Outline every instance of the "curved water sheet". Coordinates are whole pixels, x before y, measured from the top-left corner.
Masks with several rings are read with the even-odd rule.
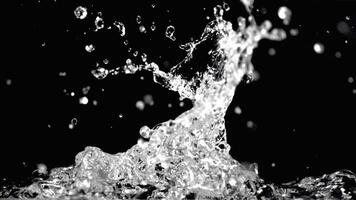
[[[32,199],[356,199],[356,177],[352,172],[344,170],[320,177],[308,177],[296,182],[281,185],[267,184],[259,177],[257,166],[245,167],[229,155],[230,146],[227,144],[224,117],[228,107],[232,100],[237,85],[246,77],[253,77],[253,67],[251,61],[252,54],[261,39],[281,40],[286,37],[285,31],[278,29],[272,29],[272,25],[268,20],[258,25],[251,14],[248,19],[238,18],[239,26],[235,31],[231,23],[223,19],[223,7],[218,5],[215,9],[215,19],[207,24],[200,38],[181,46],[187,53],[186,57],[168,72],[161,71],[157,63],[146,63],[146,54],[142,59],[145,64],[135,64],[128,59],[125,66],[110,70],[100,68],[92,72],[95,77],[102,79],[109,75],[124,74],[130,74],[143,70],[152,71],[155,82],[170,90],[178,92],[181,98],[189,98],[193,103],[193,107],[180,115],[175,119],[163,122],[152,128],[146,126],[141,128],[140,135],[147,140],[141,140],[127,151],[113,155],[106,153],[95,147],[88,147],[77,155],[73,166],[53,169],[48,177],[44,178],[39,177],[30,186],[18,188],[14,186],[4,187],[0,193],[0,197],[6,198],[10,197]],[[184,69],[190,67],[196,68],[197,61],[194,56],[202,51],[207,44],[212,47],[207,53],[209,57],[205,69],[200,69],[189,75],[184,74]],[[252,1],[243,1],[248,11],[252,10]]]

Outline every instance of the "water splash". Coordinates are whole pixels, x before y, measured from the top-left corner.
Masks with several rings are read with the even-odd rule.
[[[272,29],[272,22],[266,21],[258,25],[251,14],[247,19],[240,17],[238,21],[238,29],[234,30],[231,23],[223,19],[223,9],[221,5],[214,8],[215,19],[207,24],[200,38],[179,47],[187,52],[186,57],[172,68],[169,72],[163,72],[155,62],[147,63],[147,54],[142,54],[143,64],[137,64],[127,59],[125,65],[109,70],[101,67],[91,71],[96,78],[103,79],[109,75],[124,74],[132,74],[142,70],[151,71],[155,82],[179,94],[181,99],[188,98],[193,102],[193,107],[180,115],[175,119],[163,122],[151,128],[145,126],[140,129],[140,134],[145,140],[139,139],[137,143],[127,151],[113,155],[106,153],[95,147],[88,147],[77,155],[73,166],[53,169],[48,177],[39,179],[29,186],[22,188],[4,188],[0,193],[0,197],[16,196],[23,198],[54,199],[303,199],[307,198],[320,199],[356,199],[356,179],[353,173],[345,170],[317,178],[308,177],[300,181],[281,185],[267,184],[258,176],[258,170],[256,165],[245,166],[232,158],[229,153],[230,147],[227,142],[224,116],[233,98],[236,87],[245,77],[249,78],[253,75],[254,69],[251,60],[254,49],[262,39],[281,40],[286,37],[286,33],[279,29]],[[253,1],[242,0],[246,8],[250,13]],[[207,55],[206,59],[201,60],[197,55]]]

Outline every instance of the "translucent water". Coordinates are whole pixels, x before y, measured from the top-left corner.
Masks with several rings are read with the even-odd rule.
[[[272,29],[272,22],[266,21],[258,25],[251,14],[247,19],[242,17],[238,19],[238,29],[234,30],[231,23],[223,19],[225,5],[215,7],[214,12],[216,18],[208,23],[199,38],[180,47],[187,52],[186,57],[167,72],[163,72],[155,62],[147,63],[147,54],[141,53],[142,63],[138,64],[127,58],[125,65],[110,70],[100,67],[91,72],[97,79],[105,79],[108,75],[125,74],[131,74],[144,70],[152,72],[155,82],[170,90],[177,92],[181,99],[188,98],[193,102],[193,107],[176,118],[160,123],[153,127],[143,126],[139,132],[144,139],[139,139],[136,145],[124,152],[112,155],[104,152],[95,147],[86,147],[84,151],[77,154],[74,166],[59,168],[52,170],[48,177],[35,180],[30,186],[18,188],[14,186],[4,187],[0,193],[0,197],[17,197],[31,199],[356,199],[356,177],[352,172],[344,170],[320,177],[307,177],[300,181],[280,185],[266,184],[258,175],[258,170],[256,165],[245,166],[234,159],[229,154],[230,146],[227,142],[224,116],[234,96],[236,87],[245,77],[249,78],[253,77],[254,69],[251,60],[254,50],[261,39],[282,40],[286,37],[286,33],[279,29]],[[209,64],[203,69],[194,69],[189,75],[183,71],[194,63],[196,52],[203,51],[201,47],[207,44],[213,44],[208,54]],[[137,106],[143,109],[145,105],[154,105],[153,97],[146,95]],[[243,4],[249,12],[252,8],[252,1],[243,0]],[[166,36],[171,39],[174,35],[174,29],[167,27]],[[237,114],[241,113],[241,108],[234,108]],[[248,127],[254,128],[254,123],[249,121]],[[77,124],[77,120],[70,122],[73,127]]]

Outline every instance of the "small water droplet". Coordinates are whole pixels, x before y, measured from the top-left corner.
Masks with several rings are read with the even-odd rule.
[[[322,54],[324,51],[324,45],[320,43],[315,43],[313,47],[314,51],[319,54]]]
[[[241,108],[238,106],[236,106],[234,110],[235,114],[240,115],[242,112]]]
[[[154,23],[153,23],[150,28],[151,28],[152,31],[155,31],[156,27]]]
[[[108,74],[108,70],[104,68],[101,67],[96,69],[91,71],[95,78],[100,79],[104,79]]]
[[[139,28],[139,31],[142,33],[146,33],[146,29],[145,26],[141,25]]]
[[[147,126],[144,126],[140,128],[139,132],[142,137],[148,139],[150,138],[152,134],[152,130]]]
[[[138,15],[137,14],[136,21],[139,25],[142,21],[140,20],[142,20],[140,15]]]
[[[147,55],[144,53],[142,53],[141,58],[144,63],[147,61]]]
[[[75,15],[77,19],[82,19],[86,18],[87,14],[87,9],[85,7],[79,6],[74,10],[74,15]]]
[[[126,29],[123,23],[121,22],[116,21],[112,24],[118,28],[120,35],[121,36],[125,36],[126,32]]]
[[[292,13],[290,9],[284,6],[283,6],[279,8],[278,11],[278,17],[283,20],[283,24],[287,25],[289,24],[291,19]]]
[[[84,105],[88,104],[89,101],[87,97],[85,96],[84,96],[80,98],[79,101],[80,104]]]
[[[98,15],[95,19],[94,24],[95,22],[96,30],[100,30],[100,29],[104,28],[104,22],[103,18],[102,18],[99,16]]]
[[[175,31],[175,27],[171,25],[169,25],[166,29],[165,36],[166,34],[166,37],[174,41],[175,39],[174,35]]]
[[[142,111],[143,110],[145,106],[144,102],[140,100],[141,101],[137,101],[136,103],[136,107],[137,109]]]

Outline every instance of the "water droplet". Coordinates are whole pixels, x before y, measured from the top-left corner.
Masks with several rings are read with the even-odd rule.
[[[10,86],[12,84],[12,80],[10,79],[6,79],[5,83],[6,83],[7,86]]]
[[[156,6],[153,2],[151,5],[152,8],[155,8]]]
[[[222,19],[224,12],[224,10],[221,5],[217,5],[213,10],[214,10],[214,15],[216,18],[217,19]]]
[[[152,31],[155,31],[156,27],[154,23],[152,23],[151,27],[150,27]]]
[[[100,79],[104,79],[108,74],[108,70],[104,68],[101,67],[96,69],[91,71],[95,78]]]
[[[320,43],[315,43],[313,47],[314,51],[319,54],[322,54],[324,51],[324,45]]]
[[[145,104],[147,104],[151,106],[153,106],[154,105],[153,96],[149,94],[146,94],[143,99],[144,99]]]
[[[274,56],[276,54],[276,50],[274,48],[270,48],[268,51],[268,53],[270,56]]]
[[[345,19],[349,21],[350,20],[350,16],[346,16]]]
[[[89,90],[90,90],[90,86],[87,86],[82,88],[82,92],[84,95],[88,94]]]
[[[89,101],[87,97],[85,95],[83,98],[82,96],[79,100],[79,103],[83,105],[89,104],[88,103]]]
[[[147,61],[147,55],[144,53],[142,53],[141,58],[144,63]]]
[[[122,43],[124,43],[124,45],[128,45],[128,40],[126,40]]]
[[[143,110],[145,106],[144,102],[140,100],[141,101],[137,101],[136,103],[136,107],[137,109],[142,111]]]
[[[223,7],[225,11],[229,11],[230,9],[230,7],[228,3],[224,2],[223,3]]]
[[[135,51],[133,54],[134,58],[135,57],[138,55],[138,51]]]
[[[74,15],[75,15],[77,19],[82,19],[86,18],[87,14],[87,9],[85,7],[79,6],[74,10]]]
[[[341,58],[342,56],[341,52],[337,51],[335,54],[336,59],[337,58]]]
[[[145,26],[141,25],[139,28],[139,31],[142,33],[146,33],[146,29]]]
[[[126,29],[123,23],[121,22],[116,21],[112,24],[118,28],[120,35],[121,36],[125,36],[126,32]]]
[[[98,15],[95,19],[94,24],[95,22],[96,30],[100,30],[100,29],[104,28],[104,22],[103,18],[102,18],[99,16]]]
[[[59,72],[59,76],[64,77],[67,75],[66,72]]]
[[[38,163],[40,164],[37,164],[37,171],[39,174],[43,174],[46,175],[48,173],[47,168],[48,167],[44,164],[42,163]]]
[[[238,106],[236,106],[234,110],[235,114],[240,115],[242,112],[241,108]]]
[[[90,53],[91,51],[92,53],[95,49],[94,45],[92,44],[87,45],[85,46],[85,50]]]
[[[349,76],[351,77],[348,77],[348,83],[353,83],[354,81],[353,77]]]
[[[291,19],[292,13],[290,9],[284,6],[283,6],[279,8],[278,13],[278,17],[284,21],[282,22],[286,25],[288,25],[289,24]]]
[[[165,36],[166,34],[166,37],[174,41],[175,41],[174,32],[175,34],[175,27],[171,25],[169,25],[166,29]]]
[[[291,29],[290,31],[290,35],[295,36],[297,36],[299,34],[299,30],[297,29]]]
[[[120,120],[121,119],[123,118],[123,114],[120,113],[119,116]]]
[[[140,15],[138,15],[137,14],[136,21],[139,25],[142,21],[140,20],[142,20]]]
[[[147,126],[144,126],[140,128],[139,132],[142,137],[148,139],[150,138],[152,134],[152,130]]]

